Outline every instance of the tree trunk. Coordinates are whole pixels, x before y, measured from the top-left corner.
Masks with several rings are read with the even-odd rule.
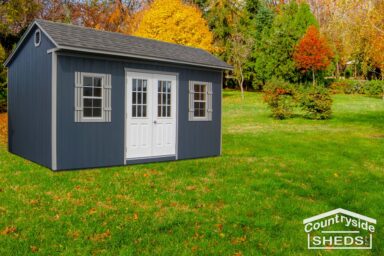
[[[340,75],[340,71],[339,62],[337,62],[336,65],[336,78],[339,79]]]
[[[313,86],[314,88],[316,83],[315,78],[315,74],[313,69],[312,70],[312,74],[313,82]]]
[[[244,98],[244,90],[243,86],[244,78],[242,74],[241,73],[241,78],[239,82],[240,87],[241,91],[241,97],[243,101]]]
[[[241,91],[241,97],[243,101],[244,98],[244,89],[243,87],[244,77],[241,66],[240,67],[239,69],[240,79],[238,79],[239,84]]]

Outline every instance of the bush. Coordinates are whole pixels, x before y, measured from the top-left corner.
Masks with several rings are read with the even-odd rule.
[[[382,80],[369,80],[371,81],[367,81],[365,84],[364,90],[365,94],[372,96],[384,96],[384,81]]]
[[[315,87],[310,89],[305,92],[301,98],[300,103],[301,107],[305,113],[305,117],[311,119],[315,119],[319,120],[322,119],[327,119],[331,118],[332,112],[332,105],[333,101],[328,91],[324,88],[319,87]]]
[[[271,107],[273,117],[277,119],[285,119],[291,117],[293,113],[293,110],[296,105],[296,91],[294,87],[290,84],[286,82],[280,81],[271,81],[266,84],[264,88],[264,101]]]
[[[344,93],[347,94],[363,94],[364,92],[364,85],[365,81],[357,80],[347,80],[346,79],[347,85],[344,89]]]
[[[340,93],[349,94],[364,94],[365,92],[366,81],[362,80],[355,80],[347,79],[345,80],[338,80],[332,83],[330,87],[330,89],[331,93],[336,94],[342,94]]]
[[[330,92],[333,94],[343,94],[345,89],[348,85],[348,84],[347,80],[336,80],[329,86]]]

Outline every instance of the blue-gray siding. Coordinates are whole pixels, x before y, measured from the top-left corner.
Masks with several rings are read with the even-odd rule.
[[[34,46],[33,36],[36,28],[33,28],[15,57],[9,65],[8,70],[8,104],[9,126],[9,151],[45,166],[51,167],[51,55],[47,53],[47,50],[55,47],[43,33],[39,48]]]
[[[178,66],[161,63],[94,56],[79,55],[67,53],[59,53],[58,57],[57,108],[57,162],[58,169],[69,169],[93,167],[120,165],[125,164],[124,148],[125,108],[125,68],[139,69],[178,73],[178,142],[178,159],[185,159],[220,155],[221,141],[221,71],[209,69],[201,69],[185,66]],[[107,73],[112,75],[112,123],[74,123],[74,90],[75,72]],[[213,114],[212,121],[188,121],[188,80],[208,81],[213,83]]]

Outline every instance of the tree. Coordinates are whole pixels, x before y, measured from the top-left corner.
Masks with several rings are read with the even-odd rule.
[[[231,48],[230,46],[231,53],[229,57],[229,61],[234,67],[233,73],[235,78],[236,79],[241,90],[242,100],[244,97],[244,73],[245,65],[248,61],[250,54],[252,50],[253,41],[251,37],[250,37],[243,31],[237,26],[231,36]]]
[[[185,4],[180,0],[154,0],[149,6],[137,14],[139,20],[137,29],[132,33],[135,35],[189,46],[201,48],[212,52],[214,49],[212,44],[213,40],[212,34],[209,30],[207,23],[203,18],[200,10],[196,6]]]
[[[266,70],[267,62],[270,56],[267,56],[267,52],[269,43],[268,41],[270,34],[272,25],[275,17],[275,13],[269,8],[264,5],[259,5],[257,12],[253,11],[252,14],[254,16],[251,20],[249,27],[250,34],[253,39],[254,43],[252,49],[251,58],[247,66],[248,77],[253,77],[255,82],[261,81],[263,85],[267,82],[265,81],[272,76]],[[250,12],[250,10],[247,11]]]
[[[310,25],[317,25],[317,21],[311,12],[309,6],[304,3],[298,4],[294,1],[288,4],[280,6],[280,10],[274,19],[270,29],[269,29],[264,33],[262,33],[262,43],[255,56],[256,60],[259,55],[263,56],[257,65],[258,73],[262,75],[262,80],[268,80],[274,77],[292,82],[297,82],[299,77],[293,57],[293,53],[299,39],[303,36]]]
[[[315,26],[310,26],[305,34],[296,47],[293,57],[296,64],[298,68],[305,72],[312,71],[313,85],[315,85],[315,73],[321,70],[325,70],[329,65],[333,56],[333,54],[325,38],[321,36],[318,30]]]
[[[37,17],[39,13],[43,8],[43,6],[40,1],[34,0],[11,0],[7,1],[1,1],[4,2],[0,4],[0,32],[3,34],[18,34],[24,29]]]

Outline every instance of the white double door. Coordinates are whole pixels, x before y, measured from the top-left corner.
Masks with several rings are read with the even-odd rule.
[[[126,72],[126,97],[127,101],[126,118],[126,159],[176,155],[176,76],[157,74],[130,72]]]

